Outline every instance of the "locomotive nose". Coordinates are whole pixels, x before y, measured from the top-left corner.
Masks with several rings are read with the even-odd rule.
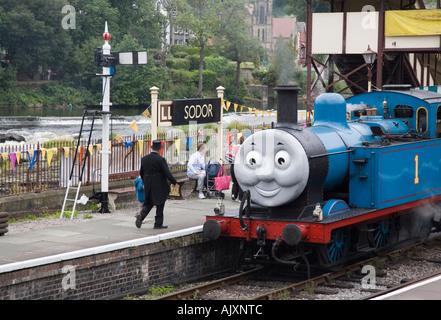
[[[260,167],[256,169],[255,174],[258,179],[262,181],[270,181],[274,180],[274,165],[271,163],[266,163]]]

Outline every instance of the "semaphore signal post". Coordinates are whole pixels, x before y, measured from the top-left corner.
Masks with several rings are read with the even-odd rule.
[[[116,65],[132,65],[147,64],[147,51],[135,52],[111,52],[111,47],[109,43],[111,36],[108,30],[107,20],[105,23],[105,29],[102,37],[104,41],[102,48],[97,48],[95,52],[94,60],[97,65],[102,67],[102,74],[96,76],[102,76],[103,80],[102,91],[102,100],[101,104],[102,108],[102,147],[101,151],[102,155],[101,182],[101,190],[98,196],[94,195],[95,197],[99,198],[102,205],[100,212],[102,213],[106,213],[110,212],[108,208],[109,174],[109,157],[111,153],[109,134],[110,117],[111,113],[110,108],[112,104],[110,101],[110,80],[115,72]]]

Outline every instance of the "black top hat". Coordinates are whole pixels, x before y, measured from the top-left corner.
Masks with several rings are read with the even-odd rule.
[[[152,144],[151,148],[154,150],[159,150],[163,148],[161,141],[162,140],[154,140],[153,142],[152,140]]]

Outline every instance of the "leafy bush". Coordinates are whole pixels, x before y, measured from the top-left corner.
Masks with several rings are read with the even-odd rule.
[[[187,84],[194,80],[193,72],[192,71],[182,70],[172,70],[171,73],[172,73],[172,77],[173,83],[176,83]]]
[[[209,70],[203,70],[203,90],[214,90],[217,85],[217,76],[216,72]]]
[[[214,71],[218,76],[223,76],[227,73],[228,67],[228,61],[226,58],[209,56],[210,57],[205,57],[204,62],[205,69],[208,70]]]
[[[189,70],[198,70],[199,68],[199,64],[200,56],[198,55],[190,55],[185,58],[189,61],[190,65]]]
[[[166,60],[166,64],[168,68],[173,69],[178,69],[189,70],[190,68],[190,62],[188,59],[180,58],[169,58]]]
[[[223,86],[226,88],[225,91],[225,99],[232,102],[237,103],[243,104],[244,103],[244,99],[248,92],[245,82],[243,79],[240,79],[239,84],[239,86],[236,86],[235,81],[235,76],[229,76],[225,77]]]
[[[172,55],[176,58],[184,58],[188,56],[188,53],[184,51],[180,51],[176,52]]]

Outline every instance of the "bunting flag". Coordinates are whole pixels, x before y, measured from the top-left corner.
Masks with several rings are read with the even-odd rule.
[[[174,141],[176,150],[179,155],[180,149],[180,139],[178,138],[177,137]]]
[[[252,132],[251,134],[251,131],[248,131],[246,134],[247,139],[249,136],[251,136]]]
[[[67,159],[69,155],[70,149],[70,147],[63,147],[63,148],[65,155],[65,159]]]
[[[144,140],[138,140],[138,145],[139,155],[141,156],[143,152],[143,148]]]
[[[7,153],[2,153],[1,155],[4,161],[7,161],[9,157],[9,154]]]
[[[50,149],[46,151],[47,153],[47,157],[48,167],[50,167],[52,159],[52,158],[54,155],[56,151],[56,150],[57,149],[53,148],[51,149]]]
[[[10,153],[9,155],[9,159],[10,157],[13,172],[15,173],[15,169],[16,159],[17,158],[16,153]]]
[[[15,152],[16,156],[17,163],[20,164],[21,156],[21,151],[17,152]]]
[[[31,172],[33,170],[33,166],[35,162],[37,154],[38,154],[38,150],[28,150],[28,157],[30,164],[30,168]]]
[[[231,142],[232,135],[231,134],[227,134],[227,146],[230,146]]]
[[[150,113],[148,109],[148,108],[141,114],[146,117],[151,117]]]
[[[131,125],[128,127],[137,132],[139,132],[138,129],[136,121],[133,121]]]
[[[121,133],[119,134],[113,139],[118,141],[123,140],[123,137]]]
[[[210,136],[207,136],[206,139],[206,143],[208,143],[210,139]]]
[[[88,148],[90,158],[91,157],[93,156],[93,145],[89,145]]]
[[[221,106],[227,111],[229,111],[230,106],[233,105],[235,114],[237,113],[237,108],[238,110],[239,104],[237,103],[235,103],[228,101],[222,99],[221,102]],[[245,107],[244,105],[240,105],[240,112],[242,113]]]
[[[266,110],[262,110],[261,113],[262,119],[264,117],[265,111]]]
[[[45,160],[46,154],[47,149],[45,148],[40,148],[42,156],[42,160]]]
[[[161,148],[160,152],[161,156],[164,156],[164,151],[166,143],[166,141],[161,141],[162,148]]]
[[[253,109],[252,108],[248,108],[248,110],[250,114],[250,117],[252,115],[252,111]]]
[[[255,118],[257,118],[259,111],[258,109],[255,109]]]
[[[84,147],[82,145],[80,148],[79,146],[78,157],[79,155],[79,160],[78,160],[80,164],[82,163],[84,151]]]
[[[126,141],[125,143],[124,141],[124,145],[127,149],[129,146],[132,146],[132,142],[130,142]]]
[[[192,137],[187,137],[188,152],[189,151],[191,151],[192,139]]]

